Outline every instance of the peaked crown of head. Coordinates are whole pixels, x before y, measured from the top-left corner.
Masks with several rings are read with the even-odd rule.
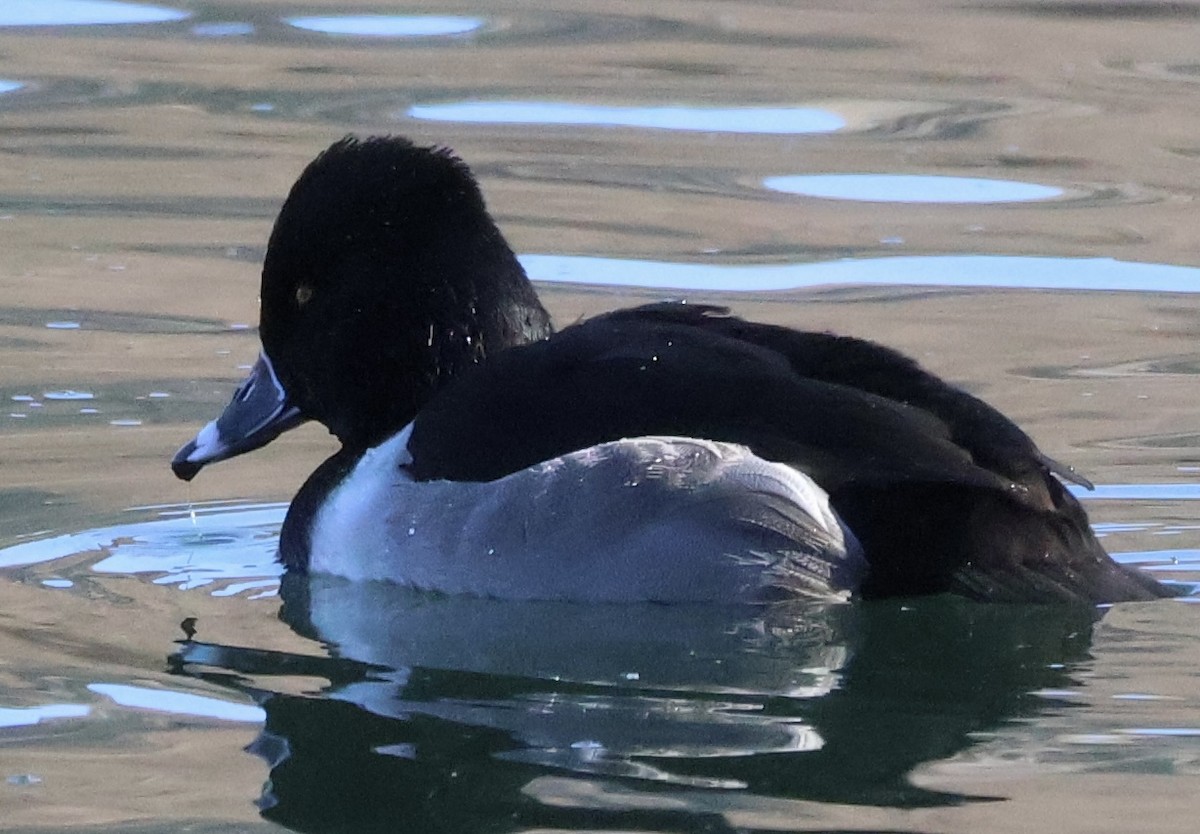
[[[512,251],[492,219],[470,169],[447,148],[418,146],[401,137],[349,138],[334,143],[307,166],[290,191],[272,231],[262,273],[260,331],[263,344],[285,390],[306,415],[324,423],[347,445],[369,444],[404,425],[441,385],[490,351],[546,337],[550,331],[549,317]]]

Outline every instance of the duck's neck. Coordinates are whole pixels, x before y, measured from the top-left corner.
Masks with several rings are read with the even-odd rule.
[[[311,529],[312,521],[329,492],[349,474],[362,456],[363,451],[344,447],[328,459],[312,473],[291,502],[280,532],[278,559],[288,571],[304,574],[308,571],[311,547]]]
[[[380,369],[392,368],[379,374],[368,383],[379,387],[373,392],[365,392],[365,401],[352,408],[338,409],[326,423],[347,449],[357,451],[376,446],[408,424],[437,393],[467,371],[508,348],[547,339],[552,333],[551,319],[514,256],[511,271],[501,275],[493,274],[485,285],[474,287],[470,298],[445,298],[445,304],[430,304],[433,313],[419,325],[408,324],[398,328],[412,335],[406,344],[389,344]]]

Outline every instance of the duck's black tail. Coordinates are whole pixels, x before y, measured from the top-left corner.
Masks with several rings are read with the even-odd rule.
[[[975,599],[992,601],[1105,603],[1132,600],[1151,600],[1176,595],[1174,588],[1113,560],[1098,542],[1078,501],[1054,478],[1046,478],[1055,507],[1041,510],[996,491],[955,485],[903,483],[844,489],[832,498],[839,513],[860,539],[871,566],[862,591],[865,597],[951,592]]]

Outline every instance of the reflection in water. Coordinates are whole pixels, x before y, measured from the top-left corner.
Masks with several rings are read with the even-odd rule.
[[[1112,378],[1152,376],[1173,376],[1188,377],[1200,375],[1200,355],[1172,355],[1147,357],[1107,364],[1096,364],[1089,361],[1071,365],[1045,365],[1022,369],[1020,373],[1033,378],[1046,379],[1089,378]]]
[[[15,708],[8,708],[0,707],[0,729],[9,728],[34,726],[46,720],[52,720],[87,717],[92,710],[88,705],[80,704],[46,704],[38,706]]]
[[[31,307],[26,308],[0,307],[0,325],[22,327],[60,329],[81,329],[134,334],[169,333],[174,334],[227,332],[232,329],[225,321],[206,318],[147,314],[133,314],[95,310],[82,311],[57,308]]]
[[[164,7],[111,0],[5,0],[0,5],[0,26],[45,26],[153,23],[180,20],[189,17],[189,13]]]
[[[162,520],[137,522],[24,542],[0,549],[0,569],[43,564],[85,553],[95,553],[101,557],[90,567],[97,573],[128,575],[152,574],[156,584],[176,585],[181,591],[210,586],[214,595],[225,595],[258,588],[260,597],[272,595],[282,569],[275,560],[278,534],[286,504],[233,504],[219,502],[178,507],[141,508],[158,510]]]
[[[1200,572],[1200,549],[1180,549],[1178,550],[1157,550],[1140,552],[1136,551],[1117,554],[1114,558],[1125,564],[1137,564],[1139,569],[1153,572],[1158,571],[1183,572],[1194,574]],[[1195,601],[1195,595],[1200,589],[1200,584],[1190,583],[1191,600]],[[1154,531],[1160,533],[1168,533],[1172,531],[1164,530]],[[1187,529],[1196,529],[1194,525]]]
[[[481,18],[425,15],[356,15],[350,16],[301,17],[285,19],[287,23],[299,29],[330,34],[375,37],[422,37],[456,35],[475,31],[483,26],[484,22]]]
[[[1130,3],[1119,0],[1086,0],[1077,3],[1071,1],[1048,3],[1026,0],[1015,0],[1015,2],[1002,3],[991,6],[990,10],[1001,13],[1014,13],[1032,17],[1039,16],[1068,18],[1072,20],[1092,19],[1101,20],[1148,21],[1163,19],[1181,22],[1200,17],[1200,8],[1171,0],[1147,0],[1143,2]]]
[[[89,691],[108,698],[116,704],[125,707],[176,715],[218,719],[226,721],[260,723],[265,717],[262,710],[253,706],[185,692],[120,684],[93,683],[86,686]]]
[[[406,115],[419,120],[502,124],[584,125],[612,126],[725,133],[802,134],[835,132],[845,126],[845,120],[835,113],[815,108],[783,107],[615,106],[591,105],[559,102],[507,101],[467,101],[439,104],[416,105],[409,108]]]
[[[11,92],[22,88],[23,84],[15,81],[0,79],[0,94]]]
[[[379,585],[288,578],[283,585],[284,617],[299,633],[331,643],[333,656],[326,659],[188,642],[169,661],[176,672],[247,692],[265,709],[266,727],[253,747],[273,768],[262,803],[265,817],[300,830],[324,830],[329,824],[361,830],[506,831],[531,826],[662,825],[674,830],[732,831],[720,818],[680,811],[671,789],[736,791],[746,804],[767,797],[906,807],[953,804],[969,798],[915,788],[906,777],[916,765],[964,750],[989,729],[1054,708],[1054,703],[1028,693],[1072,688],[1075,666],[1087,658],[1093,615],[1091,610],[1048,606],[982,606],[947,598],[875,605],[790,606],[781,609],[533,604],[409,594]],[[567,773],[577,780],[633,779],[628,801],[602,811],[539,804],[526,790],[537,777]],[[272,676],[328,679],[327,689],[304,696],[264,690]]]
[[[979,178],[885,174],[824,174],[767,177],[763,183],[766,188],[783,192],[830,199],[876,202],[917,203],[941,203],[950,204],[1020,202],[1045,200],[1064,195],[1063,189],[1032,183]]]
[[[1200,500],[1200,484],[1176,483],[1166,484],[1128,484],[1096,485],[1095,489],[1090,491],[1073,485],[1068,487],[1073,494],[1081,500],[1121,500],[1188,501]]]
[[[237,22],[215,22],[211,23],[198,24],[192,27],[192,33],[197,36],[217,38],[222,37],[234,37],[250,35],[255,32],[255,28],[252,24]]]
[[[161,388],[167,387],[180,388],[180,382],[173,380],[154,379],[150,380],[136,380],[89,390],[43,390],[24,388],[0,389],[0,400],[7,399],[13,408],[23,410],[10,412],[9,418],[24,420],[34,418],[21,426],[23,430],[34,431],[55,427],[74,429],[81,427],[79,415],[103,415],[103,422],[119,426],[132,426],[157,423],[175,419],[177,413],[187,413],[191,395],[200,387],[199,383],[185,389],[185,397],[176,397]],[[99,425],[93,419],[86,425]]]
[[[283,577],[283,619],[300,636],[329,646],[327,657],[187,641],[167,660],[170,671],[236,692],[229,700],[122,677],[91,678],[85,689],[122,708],[204,720],[264,725],[251,750],[268,762],[272,774],[260,801],[264,817],[298,830],[506,831],[534,827],[734,831],[738,828],[713,808],[734,807],[753,813],[757,803],[799,800],[908,808],[959,803],[980,797],[922,789],[908,781],[913,768],[963,752],[1015,719],[1030,719],[1060,710],[1064,698],[1080,699],[1075,674],[1087,657],[1094,611],[1052,606],[984,606],[946,598],[872,604],[793,604],[775,608],[527,603],[421,594],[381,583]],[[30,565],[28,578],[146,573],[186,589],[204,585],[213,596],[241,594],[278,583],[273,557],[284,505],[197,506],[196,527],[186,507],[157,507],[163,518],[0,549],[0,565]],[[0,721],[21,724],[112,713],[57,699],[38,708],[0,711]],[[1004,745],[1022,744],[1020,731],[1008,729]],[[1141,554],[1147,562],[1170,554]]]
[[[666,262],[582,256],[531,254],[519,258],[532,280],[538,281],[720,292],[776,291],[827,286],[881,285],[904,286],[989,287],[1070,290],[1103,290],[1200,293],[1200,268],[1121,261],[1109,258],[1067,258],[985,255],[903,256],[802,263],[739,265]]]
[[[1116,71],[1129,74],[1147,76],[1157,80],[1173,81],[1194,84],[1200,77],[1200,64],[1151,61],[1131,61],[1126,58],[1107,62],[1106,66]]]

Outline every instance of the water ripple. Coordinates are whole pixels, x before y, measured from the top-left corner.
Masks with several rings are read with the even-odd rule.
[[[669,262],[530,253],[520,259],[533,280],[607,286],[623,286],[717,292],[778,291],[817,287],[855,285],[981,287],[1036,289],[1200,293],[1200,268],[1124,261],[1107,258],[1072,258],[986,255],[938,255],[886,257],[815,262],[749,265]]]
[[[1110,438],[1093,444],[1099,448],[1173,450],[1183,450],[1193,454],[1200,446],[1200,432],[1180,432],[1166,434],[1140,435],[1118,438]]]
[[[1060,188],[1032,183],[981,178],[892,174],[830,174],[771,176],[762,182],[769,190],[828,199],[874,202],[950,204],[1043,201],[1063,196],[1065,192]]]
[[[480,29],[484,24],[483,18],[427,15],[346,15],[339,16],[305,17],[286,18],[284,22],[299,29],[327,34],[387,38],[434,37],[466,34]]]
[[[265,712],[256,706],[175,690],[107,683],[93,683],[86,686],[89,691],[107,698],[119,706],[174,715],[215,719],[236,722],[261,723],[265,721]]]
[[[1014,369],[1014,373],[1030,378],[1047,379],[1092,378],[1133,378],[1151,376],[1156,377],[1171,376],[1188,377],[1200,375],[1200,355],[1171,355],[1100,365],[1081,364],[1077,365],[1051,365]]]
[[[12,308],[0,307],[0,326],[15,327],[91,330],[115,333],[140,334],[178,334],[221,333],[230,331],[229,323],[218,320],[195,317],[173,316],[147,313],[126,313],[97,310],[82,311],[77,309],[57,308]]]
[[[0,26],[44,26],[133,24],[175,21],[188,18],[191,13],[164,7],[111,0],[6,0],[0,7]]]
[[[22,542],[0,549],[0,568],[15,568],[52,563],[85,554],[97,556],[90,569],[95,573],[128,575],[151,574],[155,584],[174,585],[182,591],[206,586],[216,595],[228,595],[228,587],[234,580],[247,581],[247,588],[259,590],[255,597],[272,596],[282,569],[275,559],[278,533],[287,504],[243,504],[220,502],[193,506],[170,505],[154,508],[135,508],[130,512],[154,510],[159,520],[130,523]]]
[[[845,120],[833,112],[812,107],[764,107],[634,106],[596,105],[566,102],[536,101],[460,101],[447,103],[414,105],[405,112],[407,116],[420,120],[494,124],[558,125],[586,125],[729,133],[790,134],[825,133],[837,131],[846,125]]]
[[[1076,497],[1085,500],[1119,500],[1123,501],[1142,500],[1165,501],[1191,501],[1200,500],[1200,484],[1192,483],[1167,483],[1163,484],[1119,484],[1097,485],[1093,491],[1074,486],[1069,487]]]

